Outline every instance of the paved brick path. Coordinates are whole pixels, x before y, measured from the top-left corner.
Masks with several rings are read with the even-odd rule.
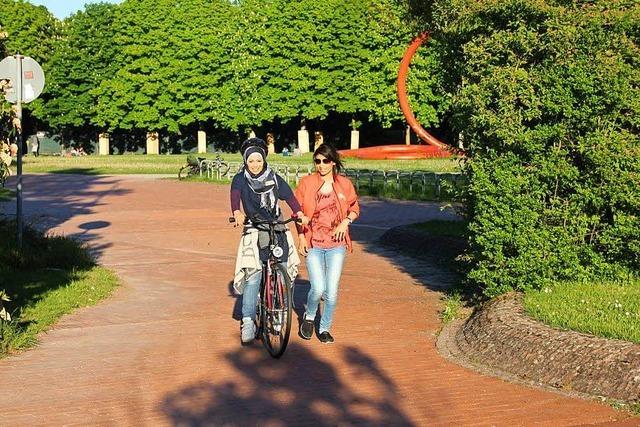
[[[294,335],[284,359],[272,361],[260,345],[239,347],[237,313],[239,301],[230,294],[228,284],[233,272],[238,232],[227,225],[228,187],[135,177],[27,176],[25,210],[37,223],[86,240],[95,250],[101,262],[118,273],[124,283],[112,299],[63,318],[57,327],[42,337],[40,347],[0,361],[0,425],[272,425],[549,425],[639,425],[635,420],[621,420],[625,417],[606,406],[518,386],[472,372],[444,360],[434,349],[434,335],[438,328],[439,294],[430,289],[444,285],[448,279],[432,267],[378,248],[372,241],[386,226],[449,214],[427,204],[417,211],[412,203],[388,204],[367,200],[363,218],[355,232],[358,242],[345,267],[334,331],[337,342],[329,347],[314,340],[306,342]],[[309,288],[304,269],[296,287],[298,306]]]

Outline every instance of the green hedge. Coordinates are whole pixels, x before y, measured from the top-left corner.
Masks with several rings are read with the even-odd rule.
[[[555,280],[626,280],[640,271],[640,145],[638,135],[640,119],[640,5],[634,1],[555,2],[538,0],[468,1],[435,1],[432,9],[436,35],[444,45],[443,56],[451,65],[453,122],[462,133],[469,156],[465,169],[469,182],[469,206],[471,245],[469,280],[483,287],[486,294],[492,296],[514,289],[538,288]]]

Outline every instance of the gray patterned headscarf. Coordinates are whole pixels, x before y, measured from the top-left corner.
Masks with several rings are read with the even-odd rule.
[[[278,217],[280,213],[276,195],[277,183],[275,174],[266,163],[266,154],[262,148],[257,146],[250,146],[243,154],[244,164],[244,176],[248,184],[252,191],[260,196],[260,207],[265,209]],[[250,155],[258,153],[262,156],[264,163],[264,168],[259,174],[254,175],[248,170],[247,162]]]

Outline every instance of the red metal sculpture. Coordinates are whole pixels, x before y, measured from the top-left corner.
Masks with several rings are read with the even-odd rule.
[[[406,81],[407,75],[411,61],[417,50],[422,44],[429,39],[429,33],[423,33],[414,39],[405,53],[400,65],[397,82],[397,89],[398,97],[401,109],[407,121],[411,128],[421,140],[430,145],[436,146],[441,149],[445,149],[450,148],[445,144],[427,132],[418,122],[414,114],[409,105],[407,96],[406,85]]]
[[[398,100],[402,111],[411,128],[426,145],[391,145],[371,147],[354,150],[341,150],[340,154],[347,157],[354,157],[362,159],[394,159],[398,160],[409,159],[416,159],[440,157],[450,157],[453,153],[453,148],[442,142],[427,132],[419,123],[409,105],[407,96],[406,85],[406,81],[407,75],[411,61],[417,50],[422,44],[429,39],[429,33],[423,33],[414,39],[405,53],[401,62],[398,74],[397,85]]]

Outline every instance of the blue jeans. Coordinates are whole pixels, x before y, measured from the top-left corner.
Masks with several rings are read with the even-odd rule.
[[[320,299],[324,298],[324,309],[320,321],[319,334],[330,330],[337,301],[339,282],[343,266],[346,253],[346,246],[340,246],[332,249],[314,248],[310,248],[306,258],[306,262],[311,288],[307,300],[307,306],[305,314],[305,319],[314,319],[319,305]]]
[[[242,296],[242,318],[250,317],[254,322],[256,318],[256,308],[258,297],[260,284],[262,277],[263,272],[260,271],[248,279],[245,284]]]
[[[262,271],[255,274],[249,279],[246,281],[242,296],[242,318],[249,317],[255,321],[256,319],[256,307],[258,299],[261,279],[262,279],[263,272]],[[287,263],[285,262],[279,264],[282,265],[286,272]]]

